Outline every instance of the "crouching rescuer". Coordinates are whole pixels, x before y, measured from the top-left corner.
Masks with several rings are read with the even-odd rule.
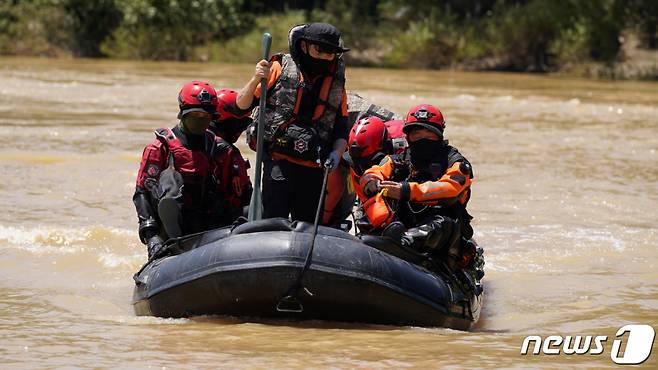
[[[164,240],[211,229],[233,222],[230,216],[222,205],[224,196],[217,180],[218,141],[215,135],[207,129],[216,113],[217,101],[217,93],[210,84],[200,81],[192,81],[182,87],[178,97],[180,122],[173,129],[162,128],[155,131],[155,140],[145,147],[137,177],[136,189],[133,198],[139,221],[139,236],[142,243],[146,244],[149,258],[157,258],[163,251]]]
[[[473,230],[470,223],[472,218],[466,209],[471,193],[470,187],[473,180],[472,168],[468,160],[463,156],[443,138],[445,120],[440,110],[432,105],[424,104],[412,108],[407,114],[403,129],[409,146],[404,152],[386,157],[381,163],[366,170],[360,181],[367,199],[363,206],[374,233],[378,233],[400,246],[428,256],[442,258],[451,269],[467,267],[472,261],[476,252],[475,242],[471,241]]]

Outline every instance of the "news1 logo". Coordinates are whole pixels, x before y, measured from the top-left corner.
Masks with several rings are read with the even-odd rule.
[[[589,353],[591,355],[599,355],[603,353],[604,349],[604,343],[608,341],[608,336],[566,336],[552,335],[542,339],[540,336],[532,335],[526,337],[523,342],[520,354],[527,355],[531,343],[534,343],[531,355],[537,355],[541,353],[548,355],[580,355]],[[615,364],[632,365],[641,364],[650,357],[655,336],[655,332],[652,326],[631,324],[621,327],[616,333],[615,338],[623,338],[627,332],[629,337],[625,340],[625,349],[623,355],[620,355],[624,341],[623,339],[615,339],[612,343],[612,348],[610,352],[611,359]]]

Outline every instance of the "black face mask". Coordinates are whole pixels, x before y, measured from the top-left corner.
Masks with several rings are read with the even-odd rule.
[[[329,69],[333,60],[328,60],[313,58],[309,54],[302,52],[300,63],[303,71],[313,77],[321,75],[325,75],[329,73]]]
[[[431,163],[433,159],[438,157],[445,143],[441,140],[421,139],[409,143],[409,146],[411,161],[414,166],[426,166]]]

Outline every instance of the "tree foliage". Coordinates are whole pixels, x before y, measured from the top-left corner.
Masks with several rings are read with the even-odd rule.
[[[107,0],[0,0],[0,53],[9,54],[58,55],[64,54],[87,57],[108,57],[160,60],[219,60],[244,61],[258,45],[259,32],[270,30],[285,40],[285,30],[294,25],[289,22],[323,21],[333,23],[343,31],[345,43],[354,50],[346,55],[352,64],[386,65],[396,67],[439,68],[456,65],[469,65],[481,68],[534,71],[548,71],[558,69],[565,64],[592,61],[613,64],[623,59],[621,35],[629,30],[638,34],[644,47],[658,49],[658,0],[377,0]]]
[[[189,59],[191,50],[196,46],[207,43],[214,39],[225,39],[237,32],[245,30],[250,23],[251,17],[240,15],[242,0],[199,0],[189,1],[167,0],[116,0],[123,14],[123,20],[120,26],[113,34],[112,41],[108,43],[104,49],[110,54],[120,57],[127,58],[160,60],[164,59],[183,60]]]

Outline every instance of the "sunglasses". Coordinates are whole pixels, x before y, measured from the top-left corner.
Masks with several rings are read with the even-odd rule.
[[[336,54],[336,49],[333,47],[327,45],[311,43],[310,46],[314,48],[316,52],[326,54]]]
[[[186,114],[186,117],[201,118],[206,119],[210,119],[214,116],[211,113],[207,112],[198,111],[194,111]]]

